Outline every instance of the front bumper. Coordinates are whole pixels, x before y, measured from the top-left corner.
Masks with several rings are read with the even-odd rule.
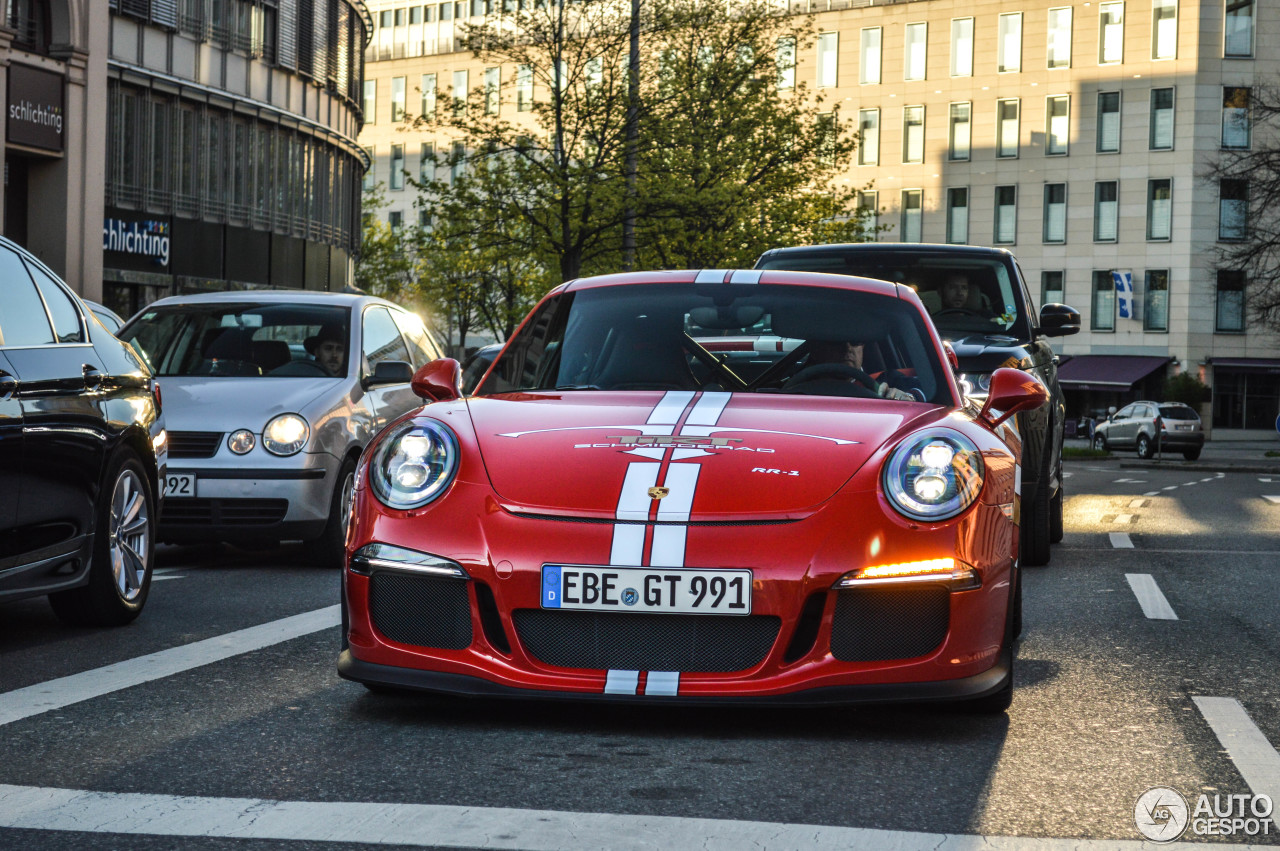
[[[1164,431],[1158,439],[1157,449],[1164,451],[1190,449],[1203,447],[1205,440],[1204,431],[1194,432]]]

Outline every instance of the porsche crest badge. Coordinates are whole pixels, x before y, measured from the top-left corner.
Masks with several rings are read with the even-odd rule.
[[[648,488],[648,494],[651,499],[659,500],[669,495],[671,489],[661,486],[656,486]]]

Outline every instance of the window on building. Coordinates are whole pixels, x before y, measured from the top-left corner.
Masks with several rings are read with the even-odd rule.
[[[443,22],[452,20],[454,16],[454,2],[439,4],[439,20]]]
[[[1007,13],[999,15],[997,55],[997,71],[1002,72],[1017,72],[1021,70],[1022,13]]]
[[[466,152],[465,143],[461,141],[453,141],[450,158],[450,179],[451,183],[455,183],[464,173],[466,165]]]
[[[391,122],[400,122],[405,120],[406,106],[406,77],[392,77],[391,82]]]
[[[409,8],[409,24],[418,24],[422,23],[423,17],[423,7],[419,6],[415,6]]]
[[[1168,331],[1169,269],[1147,270],[1144,279],[1143,313],[1144,331]]]
[[[376,95],[377,83],[376,79],[366,79],[363,84],[363,104],[362,104],[364,123],[366,125],[371,125],[376,123]]]
[[[366,191],[375,189],[377,185],[375,147],[366,147],[364,150],[368,158],[369,166],[364,174],[362,184],[362,189]]]
[[[399,27],[405,25],[406,21],[406,8],[399,8],[394,11],[395,26]]]
[[[1149,135],[1149,147],[1153,150],[1169,150],[1173,148],[1174,140],[1174,88],[1157,88],[1152,90],[1150,99],[1151,105]]]
[[[1018,157],[1019,137],[1019,100],[1015,99],[998,100],[997,105],[998,139],[997,146],[997,157]]]
[[[435,73],[421,75],[420,85],[421,101],[420,107],[422,116],[429,119],[434,118],[436,110],[437,96],[437,77]]]
[[[835,87],[838,83],[838,32],[825,32],[818,35],[817,49],[818,67],[818,77],[817,84],[819,88]]]
[[[1096,151],[1101,152],[1120,152],[1121,104],[1121,93],[1117,92],[1099,92],[1098,97]]]
[[[452,91],[453,112],[456,117],[465,114],[468,92],[468,70],[457,70],[452,73],[453,86]]]
[[[393,190],[403,190],[405,183],[405,160],[403,144],[393,144],[391,148],[391,153],[389,177],[389,187]]]
[[[1061,183],[1046,184],[1044,190],[1043,239],[1044,243],[1062,243],[1066,241],[1066,183]]]
[[[1153,0],[1152,23],[1152,60],[1174,59],[1177,55],[1177,0]]]
[[[403,226],[403,211],[389,211],[388,216],[388,223],[392,231],[397,233],[401,231]]]
[[[379,24],[380,28],[392,28],[393,14],[392,10],[384,10],[380,13],[379,20]]]
[[[1110,270],[1094,270],[1093,275],[1093,287],[1092,308],[1090,326],[1093,331],[1115,331],[1116,296],[1114,280]]]
[[[423,182],[434,180],[435,172],[435,163],[434,142],[423,142],[420,146],[420,157],[419,180]]]
[[[838,129],[836,116],[834,112],[825,112],[817,115],[814,128],[814,132],[818,142],[818,150],[821,161],[830,168],[835,166],[835,148],[838,138]]]
[[[782,90],[790,90],[795,88],[796,64],[796,41],[794,37],[784,37],[778,39],[776,45],[777,89]]]
[[[1012,185],[995,186],[995,217],[994,242],[998,244],[1013,244],[1016,240],[1016,201],[1017,187]]]
[[[905,34],[904,81],[917,81],[926,79],[927,33],[927,23],[923,22],[906,24]]]
[[[1048,10],[1047,67],[1051,69],[1071,67],[1072,38],[1072,7],[1061,7]]]
[[[426,233],[430,233],[433,229],[433,222],[431,214],[425,209],[419,209],[418,214],[418,227]]]
[[[1171,179],[1153,179],[1148,181],[1147,218],[1147,240],[1169,240],[1171,236]]]
[[[1099,64],[1119,63],[1123,61],[1124,15],[1124,2],[1105,2],[1099,4]]]
[[[970,118],[971,114],[971,103],[954,103],[950,104],[949,131],[949,159],[953,161],[966,161],[970,159],[971,136]]]
[[[1216,292],[1216,315],[1215,330],[1221,332],[1240,332],[1245,330],[1245,304],[1244,300],[1246,277],[1242,270],[1218,270]]]
[[[1251,87],[1223,87],[1222,132],[1221,147],[1229,149],[1248,149],[1251,145],[1251,122],[1250,111]]]
[[[856,208],[863,222],[863,239],[873,241],[877,238],[879,209],[878,204],[878,192],[873,190],[858,191]]]
[[[1070,97],[1065,95],[1047,97],[1046,106],[1046,132],[1045,151],[1047,155],[1064,155],[1068,153],[1069,139],[1069,127]]]
[[[1100,181],[1095,184],[1094,223],[1094,241],[1103,242],[1110,242],[1117,240],[1118,214],[1118,181]]]
[[[859,84],[877,84],[881,82],[881,52],[882,28],[862,28],[860,36],[859,71]]]
[[[1065,298],[1064,291],[1064,272],[1060,270],[1041,272],[1041,306],[1052,303],[1057,304],[1064,303]]]
[[[901,219],[901,242],[917,243],[922,241],[922,190],[916,189],[902,191],[901,202],[902,206]]]
[[[969,191],[967,187],[955,187],[947,189],[947,242],[953,244],[964,244],[968,242],[969,205]]]
[[[484,70],[484,82],[485,114],[494,115],[499,114],[500,102],[500,67],[489,67]]]
[[[1219,241],[1239,241],[1247,238],[1248,208],[1248,184],[1246,180],[1236,179],[1222,179],[1220,184]]]
[[[516,78],[516,93],[517,111],[522,112],[531,110],[533,101],[533,94],[534,78],[532,65],[524,64],[517,67]]]
[[[953,77],[967,77],[973,75],[973,56],[974,22],[973,18],[952,19],[951,26],[951,57],[950,72]]]
[[[878,165],[879,125],[880,109],[864,109],[859,111],[859,131],[861,139],[858,148],[858,165]]]
[[[1252,57],[1254,50],[1254,28],[1255,6],[1254,0],[1225,0],[1225,24],[1224,57]]]
[[[903,113],[903,163],[922,163],[924,158],[924,132],[925,106],[920,105],[904,107]]]

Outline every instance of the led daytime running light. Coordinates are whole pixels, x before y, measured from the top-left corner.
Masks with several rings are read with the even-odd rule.
[[[869,586],[921,582],[942,583],[953,591],[974,589],[981,586],[981,579],[973,568],[949,557],[943,558],[868,566],[844,575],[834,586],[837,590]]]

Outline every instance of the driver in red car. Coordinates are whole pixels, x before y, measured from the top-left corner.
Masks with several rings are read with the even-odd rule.
[[[862,372],[865,342],[812,340],[810,344],[810,356],[805,366],[828,363],[841,364]],[[875,385],[877,394],[884,398],[902,401],[915,401],[919,398],[909,391],[919,388],[919,382],[895,370],[887,370],[877,376],[869,378]]]

